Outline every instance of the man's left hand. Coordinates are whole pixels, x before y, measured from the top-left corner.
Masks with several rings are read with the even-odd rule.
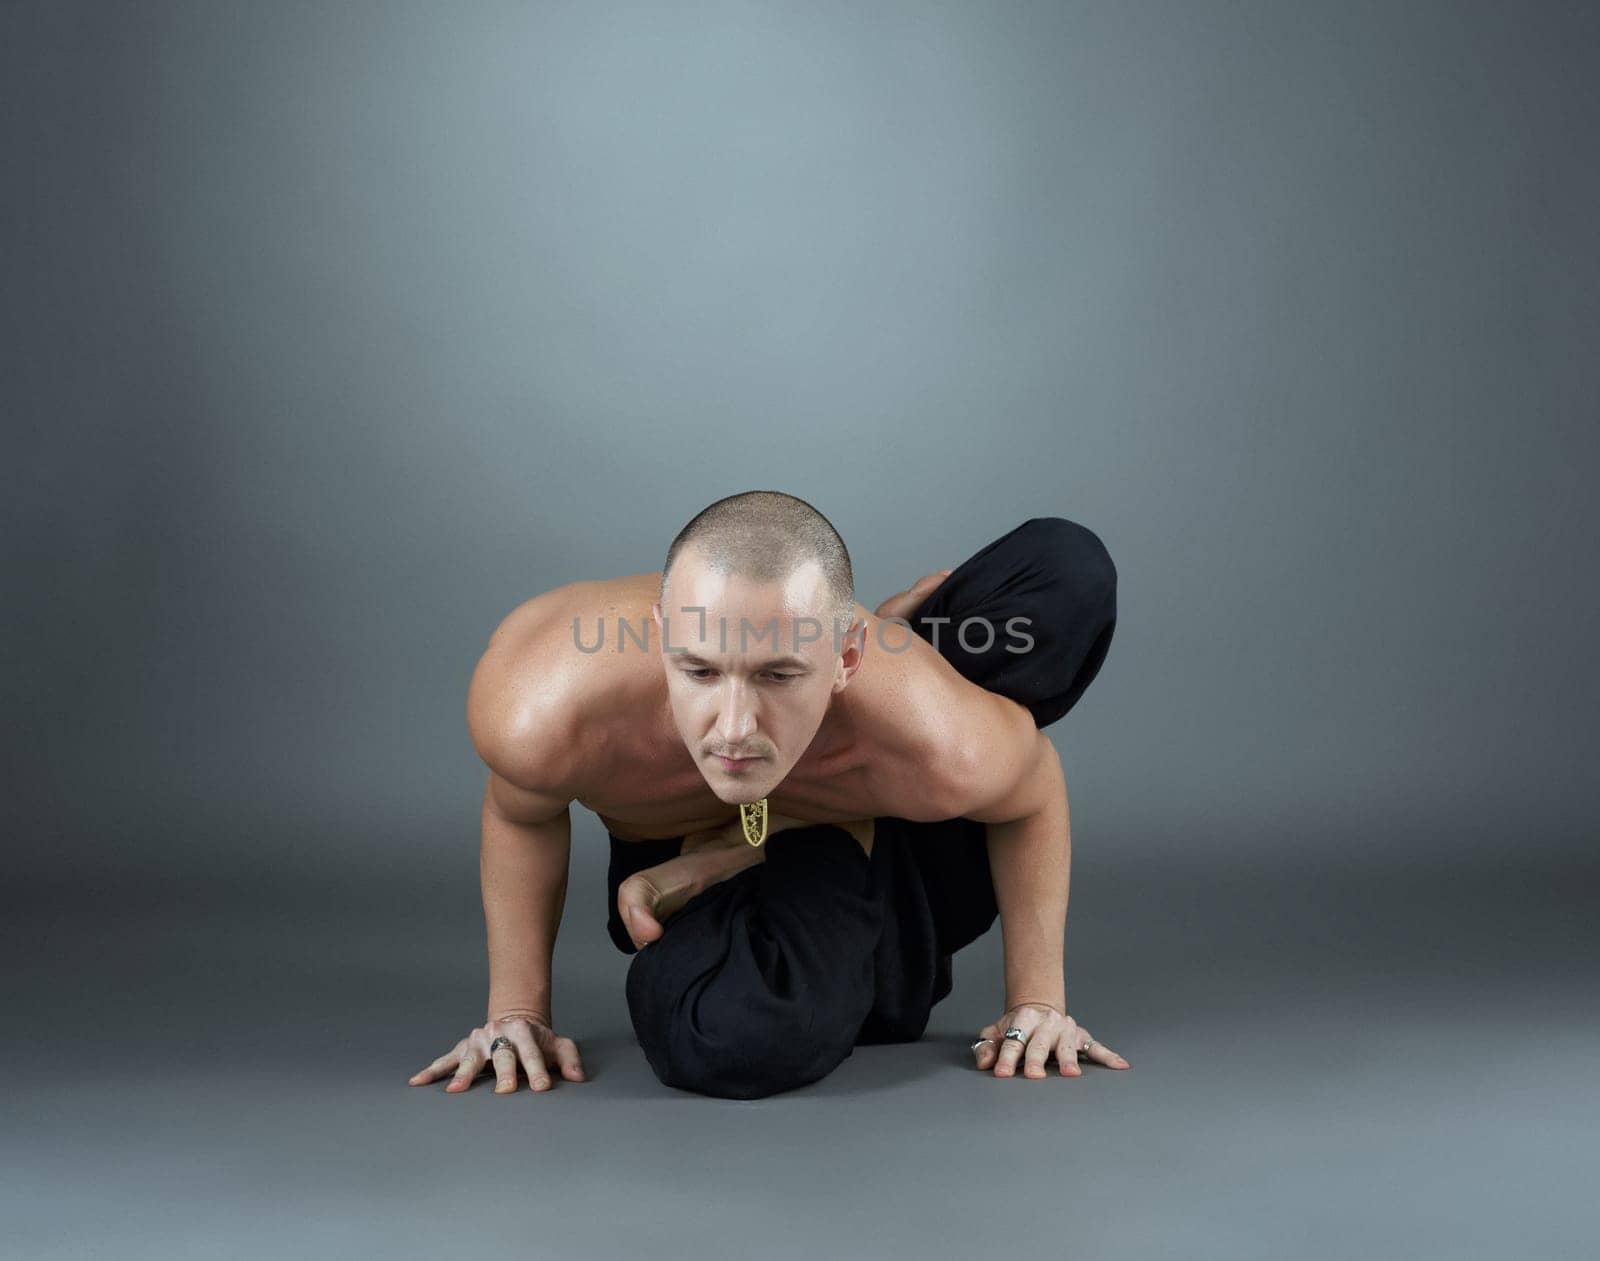
[[[1131,1067],[1124,1058],[1097,1040],[1068,1014],[1044,1003],[1024,1002],[1013,1007],[998,1020],[980,1031],[974,1049],[977,1069],[984,1071],[992,1070],[996,1077],[1014,1076],[1020,1061],[1025,1077],[1044,1078],[1048,1061],[1054,1054],[1062,1076],[1080,1076],[1079,1056],[1109,1068],[1124,1069]],[[1022,1031],[1023,1041],[1005,1039],[1003,1034],[1012,1027]]]

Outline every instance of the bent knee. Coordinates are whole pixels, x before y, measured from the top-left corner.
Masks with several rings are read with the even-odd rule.
[[[755,1098],[807,1085],[830,1072],[849,1055],[873,1001],[874,983],[871,957],[865,956],[851,969],[830,968],[827,975],[808,971],[802,960],[782,950],[750,957],[731,967],[726,958],[691,979],[651,969],[652,955],[662,943],[644,948],[630,969],[627,988],[630,1012],[639,1044],[658,1079],[667,1085],[718,1097]]]
[[[660,1056],[646,1055],[659,1080],[666,1085],[715,1097],[739,1099],[761,1098],[808,1085],[823,1078],[851,1054],[858,1029],[841,1027],[822,1031],[748,1030],[735,1040],[709,1045],[694,1039],[669,1036]]]
[[[1052,568],[1058,569],[1070,580],[1072,587],[1089,600],[1114,598],[1118,575],[1116,567],[1105,544],[1096,532],[1080,523],[1057,515],[1029,519],[1020,529],[1043,556],[1047,557]]]

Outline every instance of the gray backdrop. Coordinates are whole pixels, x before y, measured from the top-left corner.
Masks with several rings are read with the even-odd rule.
[[[981,1251],[997,1212],[1019,1246],[1091,1242],[1098,1252],[1273,1255],[1362,1208],[1378,1251],[1576,1250],[1595,1105],[1574,1065],[1593,1050],[1594,747],[1600,306],[1600,8],[1583,4],[82,4],[0,5],[0,409],[5,417],[6,1025],[26,1114],[5,1157],[30,1178],[95,1171],[111,1198],[67,1210],[43,1191],[12,1204],[34,1254],[72,1254],[62,1220],[165,1251],[206,1250],[252,1220],[262,1249],[543,1240],[593,1248],[698,1201],[668,1170],[687,1126],[773,1249],[865,1247],[879,1219],[862,1186],[914,1186],[933,1199],[908,1247]],[[1076,854],[1068,991],[1079,1018],[1136,1066],[1067,1083],[975,1082],[957,1072],[967,1039],[998,1010],[998,931],[974,949],[928,1046],[860,1051],[817,1089],[766,1103],[788,1136],[761,1147],[745,1109],[673,1096],[658,1161],[597,1146],[588,1178],[637,1158],[631,1200],[495,1198],[481,1174],[447,1198],[440,1168],[562,1116],[568,1157],[621,1082],[625,1120],[665,1098],[630,1042],[619,957],[602,936],[604,831],[579,810],[556,1009],[600,1072],[549,1097],[400,1093],[404,1078],[481,1019],[484,970],[476,882],[481,767],[464,730],[465,686],[489,633],[509,608],[556,583],[658,569],[672,534],[711,499],[757,487],[802,495],[841,529],[868,606],[1034,515],[1067,515],[1099,532],[1120,569],[1120,626],[1101,676],[1053,734],[1067,771]],[[1033,1188],[1008,1163],[947,1171],[983,1205],[946,1221],[938,1169],[907,1173],[897,1144],[796,1219],[739,1171],[797,1160],[793,1197],[841,1132],[896,1133],[909,1101],[894,1088],[913,1061],[948,1152],[1007,1150],[1060,1108]],[[307,1134],[367,1134],[304,1185]],[[160,1150],[103,1146],[138,1083],[153,1111],[120,1119]],[[245,1131],[255,1163],[229,1183],[211,1152]],[[723,1225],[700,1210],[668,1233],[690,1250]],[[1512,1167],[1521,1209],[1477,1219]],[[1433,1090],[1438,1108],[1402,1130],[1379,1130]],[[1532,1057],[1512,1083],[1486,1076],[1505,1052]],[[307,1110],[275,1140],[265,1115]]]

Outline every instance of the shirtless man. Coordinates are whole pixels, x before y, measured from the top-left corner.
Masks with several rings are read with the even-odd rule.
[[[634,949],[657,950],[674,914],[697,895],[763,861],[769,850],[744,843],[738,805],[768,799],[770,839],[790,829],[838,824],[872,861],[875,822],[970,820],[984,825],[1005,954],[1003,1011],[974,1044],[975,1066],[1000,1076],[1044,1077],[1051,1056],[1064,1077],[1080,1075],[1079,1055],[1114,1069],[1128,1064],[1067,1015],[1062,953],[1070,867],[1069,814],[1059,757],[1028,706],[974,684],[906,623],[953,571],[930,574],[870,612],[855,602],[844,545],[812,506],[779,492],[748,492],[712,504],[675,539],[665,570],[561,586],[520,605],[497,627],[473,676],[467,701],[470,735],[489,772],[483,801],[480,864],[490,969],[487,1022],[410,1079],[415,1086],[452,1074],[447,1090],[458,1093],[491,1067],[500,1093],[515,1092],[519,1063],[535,1092],[551,1088],[552,1070],[569,1082],[585,1080],[578,1047],[552,1025],[552,954],[567,889],[571,802],[590,808],[620,843],[684,837],[680,856],[630,875],[617,889],[616,912]],[[1103,657],[1109,626],[1068,702],[1074,702]],[[1024,523],[1065,527],[1093,536],[1058,517]]]

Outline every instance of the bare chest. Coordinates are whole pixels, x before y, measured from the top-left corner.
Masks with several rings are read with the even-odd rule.
[[[611,834],[624,842],[668,838],[719,827],[737,818],[737,810],[713,793],[673,724],[662,664],[646,653],[621,653],[593,675],[589,721],[582,723],[573,799],[596,815]],[[940,817],[930,803],[938,759],[929,752],[938,742],[929,735],[941,721],[936,679],[927,677],[926,662],[915,652],[878,660],[851,681],[849,737],[808,748],[768,799],[774,812],[805,821],[842,823],[885,816],[927,820]]]
[[[665,838],[718,827],[737,819],[737,808],[721,801],[710,789],[700,771],[681,744],[673,748],[658,742],[620,742],[594,761],[577,802],[595,813],[610,833],[625,842]],[[769,807],[776,813],[813,822],[847,822],[898,812],[892,808],[905,795],[892,790],[894,785],[909,782],[909,774],[897,773],[898,762],[880,751],[875,759],[856,747],[825,758],[802,758],[769,797]]]
[[[597,815],[610,834],[625,842],[667,838],[720,827],[737,819],[737,810],[712,793],[699,768],[673,732],[668,735],[612,739],[594,754],[576,800]],[[931,769],[925,752],[887,742],[857,741],[826,754],[805,753],[767,800],[774,813],[811,822],[842,823],[887,816],[926,820],[941,817],[930,804]]]

